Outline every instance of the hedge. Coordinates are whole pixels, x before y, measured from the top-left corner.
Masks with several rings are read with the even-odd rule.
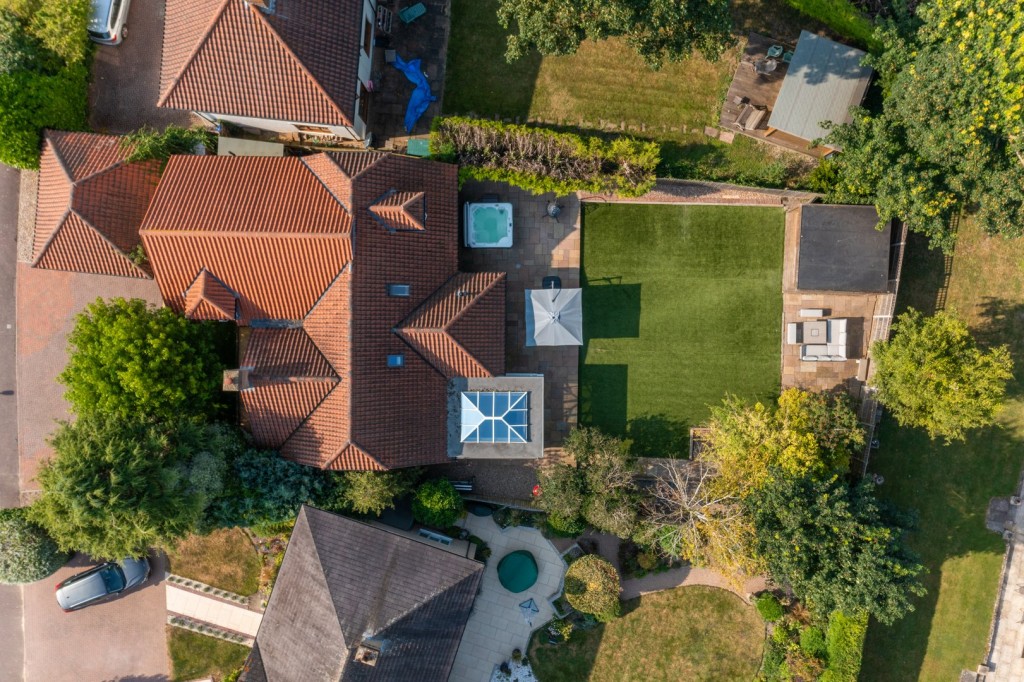
[[[578,191],[610,193],[633,197],[643,195],[653,188],[660,152],[659,143],[618,136],[611,139],[557,132],[537,127],[461,117],[438,117],[433,121],[430,147],[433,158],[460,164],[460,183],[468,179],[506,182],[536,194],[551,192],[562,195]]]
[[[564,586],[564,595],[569,604],[579,611],[593,615],[599,622],[607,622],[617,618],[621,611],[619,596],[620,590],[620,581],[618,573],[612,564],[595,555],[586,555],[572,563],[565,575]]]
[[[71,554],[61,551],[43,528],[27,519],[27,508],[0,509],[0,583],[13,584],[33,582],[49,576],[69,560]]]
[[[863,647],[867,629],[868,619],[866,613],[851,617],[837,611],[831,614],[825,638],[826,642],[828,665],[819,682],[857,682],[861,665]]]

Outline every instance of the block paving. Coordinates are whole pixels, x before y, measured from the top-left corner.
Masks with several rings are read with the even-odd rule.
[[[492,551],[469,619],[448,682],[479,682],[490,679],[495,667],[511,657],[513,649],[519,648],[525,655],[532,631],[554,618],[554,611],[550,601],[561,594],[566,565],[556,549],[537,529],[517,526],[502,530],[490,516],[482,517],[467,515],[461,525],[487,543]],[[538,566],[538,579],[534,586],[520,593],[513,594],[500,585],[496,566],[507,553],[525,549],[533,554]],[[519,604],[532,598],[540,611],[532,616],[532,625],[525,619]]]
[[[225,602],[200,593],[166,583],[165,587],[166,591],[166,602],[168,614],[182,616],[255,638],[262,620],[262,614],[243,607]]]

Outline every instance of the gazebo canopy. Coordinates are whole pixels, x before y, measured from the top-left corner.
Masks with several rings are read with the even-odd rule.
[[[499,580],[503,587],[513,593],[520,593],[534,585],[538,577],[538,567],[535,559],[529,551],[523,550],[518,550],[510,553],[501,559],[497,568]]]
[[[582,290],[578,288],[572,289],[529,289],[525,290],[526,302],[526,346],[562,346],[583,344],[583,323]]]

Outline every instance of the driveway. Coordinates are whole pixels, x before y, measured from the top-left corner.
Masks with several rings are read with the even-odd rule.
[[[190,112],[156,107],[159,94],[160,71],[165,5],[164,0],[135,0],[130,7],[127,25],[130,31],[119,46],[99,46],[95,52],[90,89],[90,126],[98,132],[122,133],[134,130],[146,125],[162,130],[169,124],[188,126],[192,119]]]
[[[97,563],[77,554],[69,564],[48,578],[24,587],[25,682],[98,682],[131,680],[150,682],[169,679],[169,669],[165,635],[166,620],[165,591],[160,583],[166,568],[165,558],[151,556],[152,574],[145,584],[109,601],[66,614],[58,606],[54,597],[54,584]]]

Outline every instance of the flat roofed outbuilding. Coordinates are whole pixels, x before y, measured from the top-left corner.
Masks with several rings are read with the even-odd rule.
[[[888,284],[891,234],[891,224],[886,224],[883,230],[878,230],[879,216],[873,206],[808,204],[801,208],[797,288],[801,290],[861,292],[886,292]]]

